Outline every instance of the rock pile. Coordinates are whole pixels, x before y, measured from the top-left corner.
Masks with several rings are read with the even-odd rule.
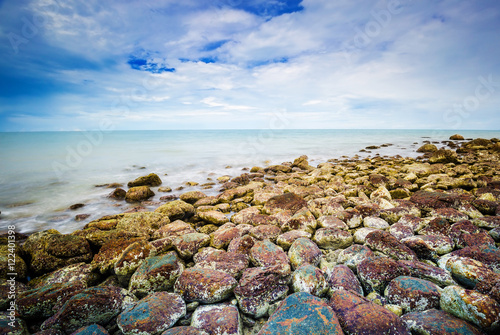
[[[292,162],[252,170],[224,183],[218,196],[207,196],[201,192],[187,192],[178,199],[161,205],[153,212],[139,212],[107,216],[89,223],[81,230],[65,236],[53,229],[33,234],[14,251],[17,257],[16,295],[14,300],[9,295],[10,282],[2,279],[0,326],[1,333],[22,334],[435,334],[494,334],[500,329],[500,141],[479,139],[466,142],[457,136],[457,150],[426,148],[424,156],[414,159],[399,157],[333,160],[312,167],[304,155]],[[149,175],[128,184],[133,188],[144,188],[161,183],[155,176]],[[16,307],[15,328],[9,325],[9,308],[12,300]],[[8,250],[2,246],[1,257],[6,259]],[[2,278],[7,277],[8,269],[1,267]]]

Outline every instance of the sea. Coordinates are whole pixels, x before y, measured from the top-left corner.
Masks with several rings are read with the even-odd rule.
[[[173,188],[170,193],[159,192],[157,187],[151,188],[156,194],[146,206],[152,210],[162,195],[179,195],[190,190],[201,190],[208,195],[216,195],[221,188],[216,178],[227,175],[235,178],[254,166],[264,167],[291,161],[302,155],[307,155],[311,165],[316,166],[331,159],[358,158],[399,155],[405,157],[416,157],[421,155],[415,151],[426,141],[441,142],[457,132],[467,138],[500,138],[500,131],[464,130],[321,130],[260,129],[256,130],[204,130],[118,131],[32,132],[0,132],[0,234],[12,228],[21,233],[31,233],[48,229],[56,229],[62,233],[69,233],[82,228],[89,222],[105,215],[121,213],[138,205],[107,197],[114,190],[102,185],[118,183],[125,189],[128,182],[140,176],[155,172],[162,180],[162,186]],[[77,220],[76,215],[89,214],[85,220]],[[203,188],[208,183],[216,183],[211,189]],[[69,206],[83,204],[80,208],[72,210]],[[377,149],[367,150],[367,146],[381,146]],[[187,186],[188,182],[199,183],[195,186]]]

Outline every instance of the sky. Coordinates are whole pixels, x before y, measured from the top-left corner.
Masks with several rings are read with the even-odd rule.
[[[51,131],[162,129],[440,129],[500,129],[500,2],[496,0],[245,0],[0,0],[0,131]]]

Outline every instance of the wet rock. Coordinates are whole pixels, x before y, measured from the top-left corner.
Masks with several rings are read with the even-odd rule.
[[[160,213],[167,215],[170,221],[181,220],[188,218],[194,215],[195,211],[194,206],[185,202],[181,200],[174,200],[159,207],[154,211]]]
[[[147,258],[137,269],[130,279],[129,291],[139,297],[143,297],[153,292],[160,291],[167,291],[172,289],[176,281],[186,267],[173,250],[163,255]]]
[[[24,252],[28,255],[31,260],[29,267],[31,271],[37,275],[50,272],[71,264],[90,261],[92,257],[91,247],[85,238],[78,236],[61,234],[55,230],[49,230],[43,232],[35,233],[29,236],[23,246]],[[22,265],[22,260],[18,262]],[[20,273],[23,273],[21,268]]]
[[[292,285],[294,292],[306,292],[316,296],[321,297],[327,293],[328,289],[327,281],[326,281],[324,273],[318,268],[308,263],[302,265],[295,270],[292,275]]]
[[[256,266],[268,266],[279,265],[285,268],[289,267],[290,262],[286,253],[278,246],[268,240],[262,241],[256,241],[254,245],[250,250],[250,259],[252,263]]]
[[[309,263],[315,266],[319,264],[320,259],[322,255],[321,251],[315,243],[309,239],[305,238],[299,238],[292,244],[288,252],[288,256],[291,264],[294,269],[298,268],[301,264]]]
[[[104,274],[114,268],[114,265],[125,249],[132,244],[143,239],[139,238],[134,238],[132,239],[118,239],[107,242],[103,245],[99,251],[94,257],[91,264],[94,269],[99,269],[100,273]]]
[[[431,154],[429,158],[429,162],[433,164],[438,163],[458,163],[458,157],[456,152],[452,150],[446,149],[440,149],[436,151],[435,151]]]
[[[94,324],[92,325],[91,325],[80,328],[71,334],[72,335],[107,335],[109,334],[107,330],[103,327],[99,325],[95,324]],[[52,335],[59,335],[59,333],[55,334]],[[36,334],[41,335],[43,334],[38,333]],[[50,335],[44,333],[43,335]],[[50,331],[54,331],[52,330],[47,330]]]
[[[192,317],[191,326],[200,329],[202,329],[210,334],[240,335],[243,334],[243,327],[237,306],[232,305],[220,304],[212,305],[199,306],[194,312]]]
[[[218,226],[222,225],[227,222],[229,222],[229,220],[226,215],[221,212],[217,211],[209,211],[205,212],[198,212],[198,216],[204,221]]]
[[[118,258],[114,265],[114,272],[122,286],[128,287],[129,282],[130,278],[137,269],[146,258],[156,256],[156,250],[148,241],[142,240],[131,244],[124,250]]]
[[[117,199],[117,200],[121,200],[125,199],[126,195],[127,192],[123,189],[121,188],[117,188],[111,192],[108,196],[108,198]]]
[[[357,271],[357,265],[362,261],[367,258],[374,257],[373,251],[364,245],[355,244],[341,251],[338,255],[337,261],[339,264],[343,264],[349,267],[353,271]]]
[[[292,230],[278,236],[276,240],[276,243],[285,250],[289,250],[290,246],[294,243],[293,242],[299,238],[311,238],[312,234],[305,231],[299,230]]]
[[[179,319],[185,316],[186,312],[186,304],[179,295],[173,293],[163,292],[155,292],[138,301],[136,305],[131,309],[121,313],[117,319],[117,324],[120,330],[125,334],[158,334],[173,326]]]
[[[408,268],[412,277],[423,279],[433,282],[433,283],[442,287],[456,284],[451,275],[449,271],[440,268],[436,266],[431,265],[418,261],[413,261],[401,260],[397,262],[404,267]]]
[[[493,271],[482,263],[468,257],[452,256],[444,262],[443,260],[443,265],[446,270],[450,271],[454,279],[459,283],[468,288],[474,288],[478,282],[480,282],[490,277]]]
[[[163,183],[162,182],[158,175],[151,173],[151,174],[144,176],[138,177],[138,178],[134,180],[129,182],[127,185],[130,189],[132,187],[145,186],[152,186],[152,187],[161,185]]]
[[[133,187],[129,189],[126,193],[125,198],[126,201],[131,202],[136,202],[146,200],[154,196],[156,194],[147,186],[136,186],[138,187]]]
[[[433,144],[428,143],[423,145],[417,149],[417,152],[425,153],[432,152],[436,152],[438,150],[436,146]]]
[[[416,254],[410,249],[398,240],[388,232],[384,231],[377,230],[370,233],[366,236],[366,244],[370,249],[379,251],[396,260],[402,259],[411,260],[418,260]]]
[[[259,332],[260,335],[268,335],[303,334],[344,334],[334,311],[323,301],[319,298],[305,292],[298,292],[289,296],[284,300]]]
[[[116,230],[123,230],[132,233],[136,236],[143,236],[148,239],[159,229],[166,225],[170,223],[170,221],[167,216],[159,213],[151,212],[138,212],[124,215],[118,221],[116,225]]]
[[[186,234],[178,237],[173,241],[173,245],[175,249],[178,253],[181,258],[186,259],[192,258],[194,254],[196,254],[200,248],[204,247],[209,245],[211,239],[209,235],[200,233],[189,233],[191,234]]]
[[[366,236],[372,232],[379,230],[375,228],[368,228],[364,227],[356,230],[353,236],[354,242],[354,243],[361,244],[365,244],[366,242]]]
[[[374,217],[368,216],[363,219],[363,223],[364,227],[371,228],[379,229],[383,230],[388,228],[391,226],[383,219],[378,217]]]
[[[245,235],[245,236],[234,238],[229,244],[227,250],[228,252],[232,252],[241,254],[247,257],[248,258],[249,257],[251,248],[253,247],[256,241],[254,238],[249,235]]]
[[[435,284],[427,280],[415,278],[407,276],[400,276],[391,281],[387,286],[385,290],[385,297],[393,304],[401,306],[405,312],[420,311],[435,308],[439,308],[440,294],[440,288]]]
[[[201,329],[195,327],[189,326],[178,326],[180,327],[169,328],[171,329],[165,331],[160,335],[208,335],[210,334]]]
[[[31,319],[43,320],[53,315],[58,311],[53,309],[57,305],[61,305],[70,298],[84,289],[87,288],[84,282],[80,281],[74,281],[67,283],[56,283],[48,284],[42,287],[22,292],[16,296],[17,310],[22,318]]]
[[[238,253],[230,252],[226,252],[215,252],[210,254],[202,260],[196,263],[195,267],[200,268],[211,269],[221,271],[226,273],[237,279],[240,278],[243,272],[249,265],[248,259],[245,255]]]
[[[116,316],[131,305],[134,300],[125,290],[115,287],[109,286],[107,287],[94,287],[86,289],[75,295],[68,300],[57,313],[45,321],[41,326],[42,330],[53,328],[65,331],[66,333],[70,333],[82,327],[94,324],[105,326]]]
[[[259,240],[269,239],[271,242],[275,243],[277,238],[282,232],[280,228],[274,225],[261,225],[252,228],[249,233],[249,235]]]
[[[308,157],[305,155],[299,156],[301,157],[296,158],[292,164],[292,168],[295,167],[297,167],[303,170],[310,171],[314,170],[314,167],[310,166],[308,162]]]
[[[191,233],[196,233],[196,230],[192,226],[185,222],[180,220],[177,220],[173,222],[162,226],[158,229],[152,234],[152,239],[157,240],[155,239],[160,239],[168,237],[176,237]]]
[[[447,236],[429,235],[416,235],[411,237],[403,239],[401,242],[403,243],[415,252],[419,257],[427,259],[433,259],[433,257],[425,254],[425,250],[419,249],[419,245],[414,242],[422,241],[426,248],[432,252],[434,252],[439,255],[443,255],[451,252],[454,248],[454,244],[451,238]]]
[[[459,318],[470,322],[489,332],[496,331],[500,326],[500,304],[490,297],[473,290],[468,290],[458,286],[447,286],[443,291],[441,296],[440,305],[441,309]]]
[[[275,214],[281,211],[285,210],[289,210],[293,214],[304,208],[307,208],[307,202],[301,197],[293,193],[283,193],[285,194],[275,196],[269,199],[264,206],[263,212],[270,215]]]
[[[385,289],[385,288],[390,281],[400,276],[406,276],[410,275],[410,270],[394,260],[387,257],[377,257],[375,258],[366,258],[357,265],[357,271],[358,277],[366,293],[374,291],[382,295]]]
[[[402,319],[412,334],[435,335],[447,335],[451,334],[460,335],[485,335],[481,330],[470,324],[466,321],[456,317],[444,311],[436,309],[430,309],[425,311],[408,313],[403,316]]]
[[[344,249],[352,245],[353,241],[353,237],[348,231],[335,228],[323,228],[316,230],[314,235],[313,240],[321,249],[335,250],[340,249]]]
[[[336,217],[331,215],[326,215],[328,216],[321,216],[317,219],[317,223],[319,228],[334,228],[344,230],[348,230],[349,227],[341,220],[340,219]]]
[[[299,230],[303,230],[312,234],[317,226],[316,219],[312,213],[307,209],[299,211],[292,216],[286,223],[281,226],[282,231]]]
[[[281,265],[275,265],[277,266],[249,268],[245,269],[241,278],[237,286],[233,291],[237,299],[239,308],[242,312],[255,318],[259,318],[266,315],[272,303],[287,296],[289,287],[288,284],[290,281],[290,272],[284,273]]]
[[[464,248],[460,250],[456,250],[449,254],[454,256],[469,257],[478,261],[484,264],[496,273],[500,273],[500,249],[490,245],[482,245],[478,246],[473,246]]]
[[[194,204],[201,200],[202,199],[206,198],[208,196],[206,194],[200,191],[188,191],[190,192],[186,192],[180,195],[179,199],[187,203]],[[198,203],[198,206],[194,206],[197,207],[201,204]]]
[[[188,302],[195,301],[208,304],[219,302],[228,298],[238,283],[233,277],[221,271],[199,268],[190,268],[185,270],[184,270],[174,285],[174,291],[182,296],[184,300]]]
[[[329,295],[332,296],[332,292],[340,289],[349,290],[363,296],[363,289],[358,279],[354,273],[350,268],[345,265],[337,265],[332,269],[328,283],[329,291]]]
[[[373,334],[402,335],[408,335],[412,334],[406,328],[402,320],[395,314],[387,309],[368,300],[362,296],[350,291],[344,290],[337,290],[332,292],[332,296],[329,303],[337,316],[342,328],[346,334],[364,334],[369,335]]]

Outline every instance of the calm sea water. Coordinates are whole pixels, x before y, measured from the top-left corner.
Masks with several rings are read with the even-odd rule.
[[[95,186],[110,183],[125,183],[140,176],[153,172],[158,174],[163,182],[162,186],[170,186],[177,195],[198,187],[186,187],[181,191],[174,190],[190,180],[202,184],[224,175],[235,176],[241,174],[244,167],[263,166],[290,161],[303,154],[308,155],[310,163],[315,166],[330,159],[343,156],[394,155],[417,157],[416,150],[424,140],[444,141],[458,131],[415,130],[268,130],[123,131],[101,132],[56,132],[0,133],[0,232],[5,231],[9,225],[15,225],[17,231],[26,233],[54,228],[63,233],[68,233],[81,228],[88,222],[104,215],[122,212],[134,206],[125,202],[107,199],[111,189]],[[465,138],[485,138],[500,137],[500,131],[459,131]],[[365,154],[358,151],[370,145],[379,145],[387,143],[393,144]],[[90,214],[90,218],[79,222],[75,221],[76,214]],[[85,206],[77,210],[68,210],[70,205],[82,202]],[[208,194],[216,194],[218,186],[211,190],[202,190]],[[164,195],[153,188],[156,194],[152,201]]]

